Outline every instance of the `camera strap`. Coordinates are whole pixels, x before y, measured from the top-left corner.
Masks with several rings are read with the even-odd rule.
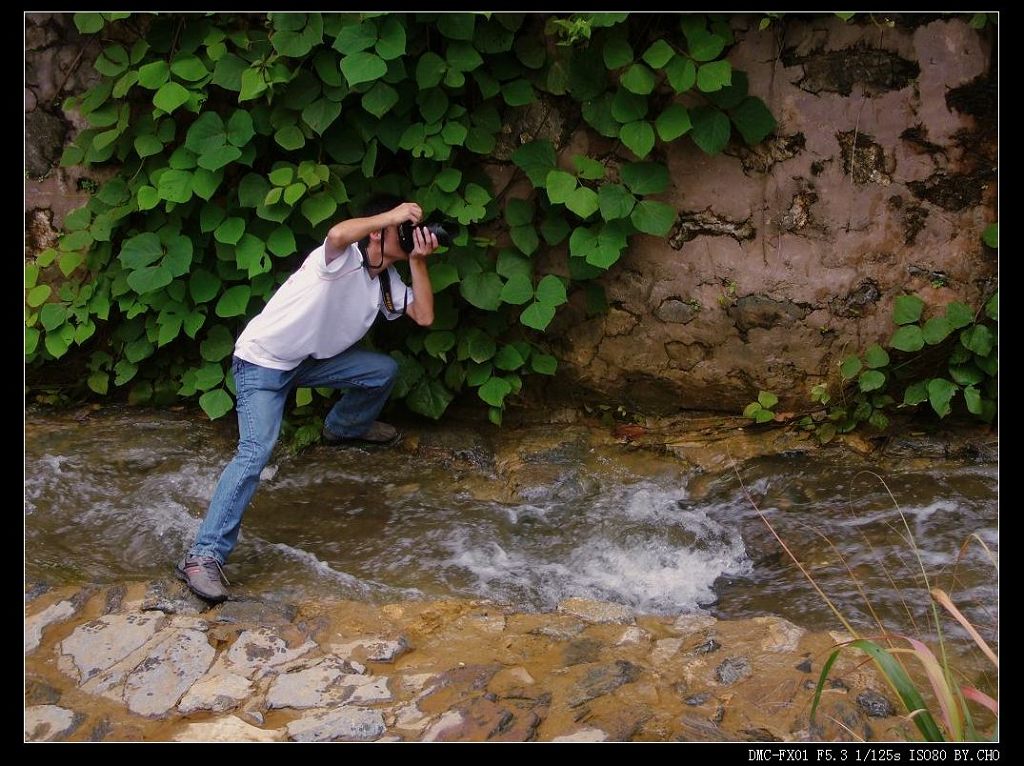
[[[391,283],[389,270],[384,270],[378,276],[382,298],[385,308],[392,313],[396,313],[395,305],[391,288]],[[407,292],[401,312],[405,316],[407,303]]]

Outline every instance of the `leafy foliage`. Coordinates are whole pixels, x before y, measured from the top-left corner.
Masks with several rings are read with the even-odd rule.
[[[554,374],[556,359],[545,352],[542,334],[574,291],[615,264],[636,234],[665,236],[675,223],[676,210],[654,198],[669,186],[663,145],[690,138],[707,153],[721,152],[735,133],[749,144],[759,142],[776,128],[763,101],[747,94],[747,79],[725,59],[733,38],[723,17],[672,14],[656,25],[621,13],[536,16],[508,13],[297,13],[134,16],[126,13],[80,13],[73,18],[83,35],[97,35],[99,84],[64,104],[89,123],[63,154],[62,165],[115,166],[116,174],[98,187],[86,206],[70,214],[57,248],[42,252],[26,273],[26,361],[31,365],[54,363],[76,348],[88,356],[88,389],[103,396],[128,386],[131,401],[162,403],[193,396],[213,419],[232,410],[230,364],[233,338],[296,266],[295,257],[316,247],[334,221],[356,214],[369,195],[383,191],[418,201],[427,212],[459,229],[450,252],[433,257],[429,270],[438,297],[433,328],[403,328],[400,338],[378,338],[403,371],[396,393],[413,411],[439,418],[457,393],[474,388],[496,422],[527,374]],[[540,99],[577,101],[589,128],[621,142],[618,155],[559,162],[554,145],[541,137],[515,148],[511,161],[536,189],[529,199],[499,199],[481,166],[519,110]],[[312,412],[328,392],[313,390],[296,402],[299,416]],[[42,271],[58,267],[66,280],[55,293]],[[568,240],[568,261],[540,256]]]

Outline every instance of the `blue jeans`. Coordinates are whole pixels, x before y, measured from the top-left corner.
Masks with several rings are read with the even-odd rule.
[[[325,420],[325,429],[333,436],[341,438],[361,436],[368,430],[386,402],[397,377],[398,365],[391,357],[357,348],[351,348],[334,357],[320,360],[309,358],[294,369],[285,371],[267,368],[234,357],[232,366],[236,387],[236,406],[239,428],[239,442],[236,454],[224,470],[194,543],[189,551],[190,555],[212,557],[223,564],[236,545],[242,517],[258,486],[260,474],[269,459],[279,435],[283,414],[289,395],[296,386],[341,388],[351,388],[331,410]]]

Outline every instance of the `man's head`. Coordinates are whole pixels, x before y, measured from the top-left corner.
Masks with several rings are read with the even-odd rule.
[[[398,241],[397,226],[389,226],[382,232],[374,232],[358,242],[360,249],[369,256],[375,262],[383,255],[387,256],[390,261],[406,259],[407,255],[402,249]],[[401,204],[402,200],[392,194],[379,194],[368,200],[364,205],[361,212],[361,217],[371,217],[389,211]]]

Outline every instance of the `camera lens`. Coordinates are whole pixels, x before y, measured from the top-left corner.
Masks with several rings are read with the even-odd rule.
[[[403,251],[407,253],[411,253],[415,246],[413,235],[414,226],[411,222],[407,221],[401,224],[398,228],[399,242]],[[436,236],[439,246],[449,247],[451,243],[451,236],[441,223],[428,223],[421,226]]]

